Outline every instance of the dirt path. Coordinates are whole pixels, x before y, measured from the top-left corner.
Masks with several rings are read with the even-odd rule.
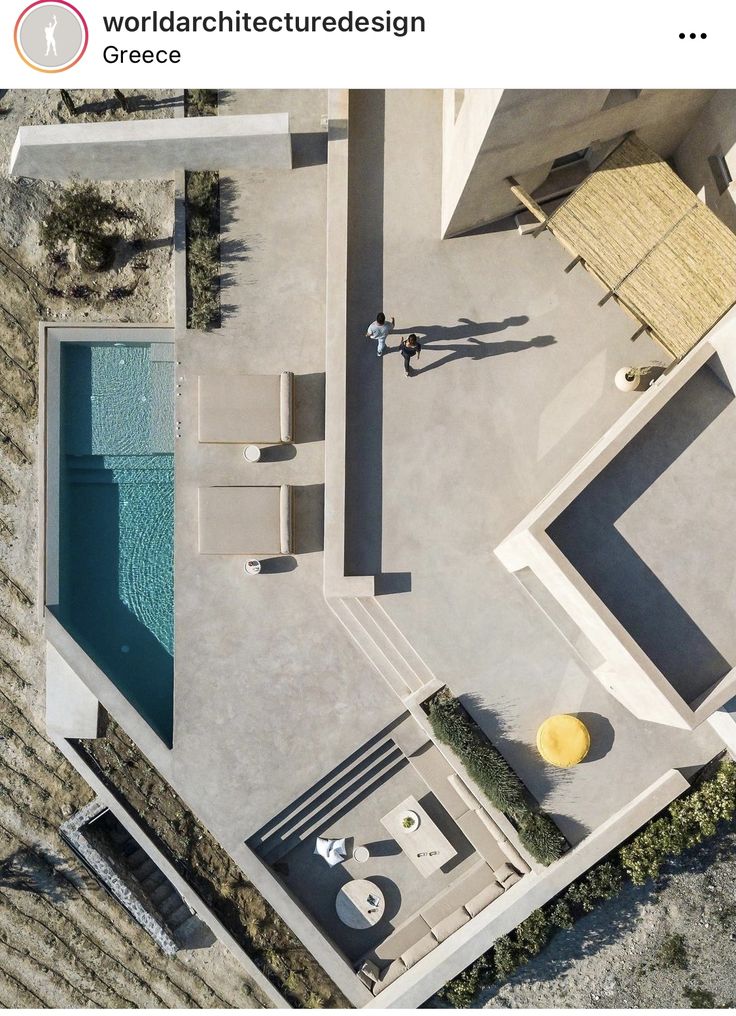
[[[479,1004],[489,1008],[706,1008],[736,1005],[736,827],[726,834],[680,859],[656,885],[638,889],[630,885],[620,896],[581,921],[570,931],[558,933],[545,951],[503,987],[484,993]]]
[[[60,822],[91,798],[90,790],[44,736],[43,641],[37,605],[37,327],[39,318],[70,319],[94,315],[106,320],[167,321],[171,296],[172,203],[169,184],[119,185],[114,198],[136,212],[145,237],[161,242],[141,252],[137,266],[123,253],[111,272],[85,279],[73,265],[51,264],[38,245],[38,226],[55,188],[47,184],[7,179],[7,158],[20,123],[51,123],[69,119],[57,92],[13,91],[0,94],[0,147],[0,1007],[255,1007],[259,1004],[240,965],[219,942],[207,949],[182,951],[174,958],[163,955],[148,935],[86,873],[56,832]],[[108,93],[73,93],[76,101],[89,108],[79,119],[108,119],[115,115]],[[158,107],[142,96],[138,115],[171,115],[171,93],[157,94]],[[94,297],[83,301],[72,294],[77,285],[88,285]]]

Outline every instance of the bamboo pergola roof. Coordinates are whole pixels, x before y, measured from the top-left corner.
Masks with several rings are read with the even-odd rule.
[[[552,214],[541,221],[601,282],[676,360],[685,355],[736,302],[736,237],[688,188],[661,157],[634,135],[628,136]]]

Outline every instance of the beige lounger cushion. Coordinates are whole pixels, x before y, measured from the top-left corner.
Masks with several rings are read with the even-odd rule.
[[[497,898],[503,894],[504,890],[498,883],[494,882],[484,889],[465,904],[465,909],[471,917],[474,917]]]
[[[400,957],[407,969],[411,967],[430,953],[437,945],[437,940],[430,932],[403,953]]]
[[[293,437],[292,401],[293,374],[284,371],[281,375],[207,374],[199,375],[198,382],[199,411],[198,426],[199,441],[209,443],[236,443],[275,444],[291,441]]]
[[[439,943],[443,942],[462,927],[470,920],[470,916],[463,906],[454,911],[432,928],[432,933]]]
[[[506,855],[502,850],[494,834],[481,819],[480,810],[468,812],[456,820],[458,825],[466,837],[485,861],[495,871],[508,861]]]
[[[486,864],[482,862],[457,879],[449,889],[436,897],[422,908],[421,915],[430,927],[434,927],[476,895],[494,880],[493,870]]]
[[[455,772],[447,777],[450,784],[467,806],[469,810],[475,810],[480,808],[480,803],[461,778]]]
[[[498,882],[506,888],[518,881],[521,876],[511,864],[506,863],[493,871]]]
[[[205,487],[199,489],[199,552],[203,554],[234,555],[285,554],[291,553],[291,487],[280,486]]]
[[[379,963],[390,962],[400,957],[416,943],[427,935],[430,930],[430,925],[419,915],[415,915],[397,929],[387,938],[375,946],[375,955]]]
[[[375,983],[373,990],[374,995],[378,994],[381,990],[392,983],[405,972],[407,968],[401,959],[397,959],[389,964],[387,968],[382,972],[380,980]]]

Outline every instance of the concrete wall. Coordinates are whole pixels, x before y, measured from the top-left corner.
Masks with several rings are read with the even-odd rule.
[[[263,169],[291,169],[292,155],[288,113],[240,116],[159,119],[93,124],[64,124],[48,126],[28,126],[20,128],[11,154],[10,175],[16,177],[22,176],[63,181],[76,177],[99,180],[171,178],[176,170]]]
[[[444,99],[443,138],[442,236],[452,236],[497,220],[513,212],[518,206],[505,180],[511,174],[531,193],[546,182],[554,159],[594,145],[588,170],[597,165],[616,141],[627,132],[635,129],[643,140],[665,157],[672,155],[713,93],[699,90],[470,90],[464,91],[461,102],[454,90],[446,90]],[[571,170],[558,170],[562,174],[571,175]],[[571,187],[578,182],[572,173]],[[551,194],[557,192],[550,179]]]
[[[508,570],[514,573],[526,568],[530,569],[601,655],[603,661],[590,667],[601,682],[625,707],[642,720],[662,723],[693,730],[736,694],[736,671],[732,670],[696,703],[686,703],[554,544],[547,534],[548,527],[678,391],[707,363],[713,363],[731,387],[736,383],[736,310],[731,310],[687,356],[669,369],[653,387],[644,392],[560,482],[494,550]]]
[[[720,90],[712,97],[675,151],[674,158],[677,171],[682,178],[730,229],[736,232],[736,183],[731,183],[727,190],[721,192],[709,160],[717,153],[723,156],[732,176],[736,181],[736,90]]]

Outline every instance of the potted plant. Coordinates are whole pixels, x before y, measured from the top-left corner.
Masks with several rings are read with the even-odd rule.
[[[658,363],[646,364],[647,365],[623,367],[616,373],[615,384],[621,391],[642,391],[650,387],[665,371],[664,365]]]
[[[410,832],[414,831],[419,826],[419,817],[415,811],[406,811],[402,816],[401,821],[402,827],[405,831]]]

